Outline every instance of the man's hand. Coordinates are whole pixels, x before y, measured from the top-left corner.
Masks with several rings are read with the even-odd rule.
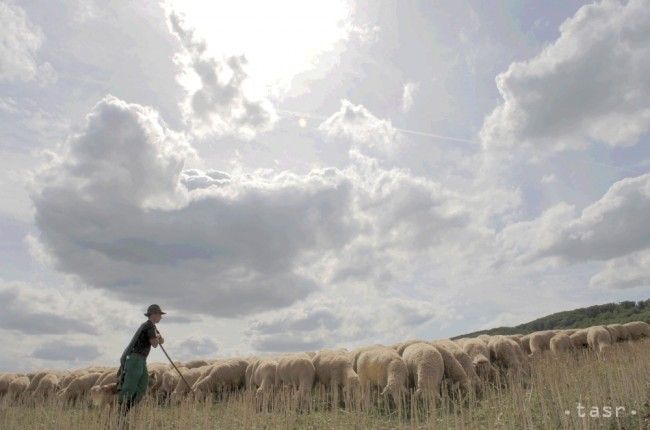
[[[158,342],[158,343],[162,345],[164,343],[164,339],[160,333],[159,332],[157,336]]]

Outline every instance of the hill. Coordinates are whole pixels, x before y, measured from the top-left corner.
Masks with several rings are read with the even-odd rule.
[[[590,326],[617,323],[624,323],[636,320],[641,320],[650,323],[650,299],[638,302],[626,301],[593,306],[555,313],[529,322],[512,327],[501,327],[464,334],[451,338],[473,337],[483,334],[493,335],[502,334],[514,334],[518,333],[525,334],[540,330],[574,328],[582,328]]]

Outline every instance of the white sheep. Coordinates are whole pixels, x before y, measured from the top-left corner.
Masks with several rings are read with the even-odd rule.
[[[553,336],[550,340],[550,351],[555,355],[559,355],[563,353],[571,351],[574,349],[572,341],[570,335],[564,332],[560,332]]]
[[[509,375],[516,375],[525,370],[526,364],[526,356],[519,344],[515,341],[504,336],[492,336],[487,347],[490,349],[490,357],[492,363]]]
[[[537,331],[532,333],[530,337],[530,354],[534,356],[539,354],[550,349],[550,340],[557,332],[557,330],[544,330],[542,331]]]
[[[448,339],[441,339],[439,340],[431,341],[430,343],[435,346],[443,348],[450,352],[463,369],[470,385],[478,393],[481,389],[481,380],[476,372],[472,358],[466,353],[463,350],[458,344]]]
[[[6,395],[10,384],[12,380],[22,375],[17,374],[13,373],[3,373],[1,374],[0,375],[0,397]]]
[[[371,385],[380,387],[382,396],[390,396],[399,408],[401,404],[400,398],[406,387],[408,372],[406,365],[398,353],[392,348],[385,346],[377,346],[360,352],[357,361],[357,371],[364,398],[369,401],[369,389]]]
[[[64,388],[59,390],[57,394],[62,400],[68,402],[81,400],[89,391],[102,374],[98,372],[96,373],[87,373],[75,378]]]
[[[490,351],[486,343],[477,338],[468,338],[462,340],[461,344],[462,348],[471,358],[477,375],[484,381],[493,380],[496,378],[496,369],[491,363],[489,358],[490,356]]]
[[[650,338],[650,325],[643,321],[632,321],[634,322],[629,322],[623,325],[627,330],[629,334],[629,339],[636,340],[644,338]]]
[[[249,362],[242,359],[231,359],[217,362],[210,366],[210,371],[205,374],[193,384],[192,389],[198,398],[203,398],[209,393],[214,393],[226,389],[237,389],[244,385],[245,379],[245,373]]]
[[[582,349],[588,347],[587,336],[588,329],[580,329],[570,335],[570,339],[573,347],[573,349]]]
[[[306,354],[302,353],[292,354],[280,357],[276,369],[276,386],[287,386],[297,390],[298,396],[298,403],[301,407],[306,406],[310,398],[310,394],[315,380],[315,368],[310,357]]]
[[[359,389],[359,377],[352,367],[352,356],[350,352],[345,349],[337,349],[335,350],[324,350],[318,351],[312,359],[316,373],[316,380],[332,391],[334,398],[334,404],[338,404],[339,394],[339,390],[343,391],[343,396],[346,407],[350,406],[353,393]]]
[[[416,388],[415,394],[417,399],[427,395],[436,400],[440,398],[440,387],[444,373],[444,362],[441,354],[434,346],[428,343],[421,342],[411,344],[403,351],[402,356],[408,370],[409,379],[410,385]]]
[[[9,399],[14,400],[21,398],[26,391],[29,386],[30,382],[29,378],[25,375],[21,375],[14,378],[9,382],[6,395]]]
[[[184,378],[179,377],[175,387],[171,394],[170,398],[172,402],[177,403],[191,391],[191,387],[200,379],[207,375],[211,370],[213,366],[209,365],[191,369],[184,367],[177,368]]]
[[[36,399],[43,399],[55,394],[58,390],[59,386],[59,379],[56,374],[52,373],[48,373],[41,378],[36,388],[32,393],[32,397]]]
[[[600,357],[604,356],[610,349],[612,344],[612,341],[610,333],[605,327],[601,326],[593,326],[588,328],[587,335],[587,340],[589,347],[593,350],[597,352]]]

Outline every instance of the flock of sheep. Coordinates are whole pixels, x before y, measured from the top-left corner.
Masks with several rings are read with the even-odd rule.
[[[161,400],[175,402],[190,396],[202,399],[225,390],[252,390],[256,398],[264,400],[275,389],[294,388],[300,403],[308,401],[314,387],[320,385],[333,393],[335,399],[341,399],[346,406],[354,399],[368,401],[370,389],[378,388],[383,397],[397,405],[401,395],[411,390],[416,399],[425,396],[436,400],[444,389],[479,393],[484,383],[497,381],[500,377],[528,372],[529,359],[546,351],[556,354],[588,347],[603,358],[616,343],[650,338],[650,325],[640,320],[631,323],[596,326],[583,329],[547,330],[523,335],[481,335],[475,338],[449,339],[429,341],[411,340],[388,346],[378,344],[361,347],[351,351],[340,349],[257,357],[198,360],[176,364],[183,376],[184,381],[170,364],[149,363],[149,394]],[[0,374],[0,395],[11,400],[28,399],[36,401],[55,396],[68,403],[91,401],[95,404],[112,404],[115,398],[117,375],[115,368],[90,367],[69,371],[43,371],[24,374]]]

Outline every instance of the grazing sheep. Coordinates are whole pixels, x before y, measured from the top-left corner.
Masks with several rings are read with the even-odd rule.
[[[359,388],[359,377],[352,367],[352,356],[350,352],[345,349],[339,349],[335,350],[320,350],[312,359],[315,369],[317,381],[333,391],[335,404],[338,404],[339,390],[344,390],[345,405],[349,407],[350,395]]]
[[[0,398],[5,395],[6,395],[11,381],[21,375],[16,374],[12,373],[2,373],[4,374],[0,374]]]
[[[529,344],[530,342],[530,355],[534,356],[539,354],[550,349],[550,339],[556,334],[557,330],[546,330],[542,331],[538,331],[531,334]]]
[[[9,382],[7,390],[6,397],[12,400],[16,400],[22,396],[26,392],[28,387],[29,387],[30,381],[28,377],[23,375],[16,377]]]
[[[362,346],[351,351],[353,370],[358,373],[357,365],[359,356],[364,352],[378,347],[386,347],[385,345],[379,344],[374,344],[372,345]],[[402,344],[397,344],[393,346],[398,346]]]
[[[404,350],[409,346],[413,344],[420,343],[427,343],[427,341],[423,340],[416,339],[412,339],[396,344],[391,347],[396,350],[400,356],[402,355]]]
[[[434,346],[445,349],[450,352],[463,369],[467,377],[470,384],[476,392],[479,392],[481,388],[481,380],[476,372],[472,358],[460,348],[458,344],[448,339],[443,339],[429,342]]]
[[[612,342],[620,342],[629,340],[630,336],[629,329],[622,324],[610,324],[604,327],[609,331],[612,337]]]
[[[359,353],[357,364],[357,372],[359,376],[360,385],[364,391],[364,396],[367,396],[370,385],[378,386],[382,389],[381,394],[384,396],[390,395],[396,405],[400,405],[400,395],[406,388],[406,384],[408,376],[408,371],[404,362],[398,353],[392,348],[385,346],[377,346]]]
[[[494,380],[496,376],[496,370],[489,360],[490,355],[490,351],[488,347],[484,342],[477,338],[467,338],[462,343],[462,348],[470,357],[477,375],[483,380]]]
[[[252,367],[250,383],[251,388],[257,387],[256,396],[258,397],[273,390],[276,383],[276,371],[278,364],[277,358],[265,357],[264,358],[260,358],[253,363],[251,363]]]
[[[579,349],[588,348],[587,335],[588,329],[580,329],[570,335],[570,339],[573,347],[573,349]]]
[[[299,354],[293,354],[280,357],[276,368],[276,384],[279,386],[288,386],[298,390],[298,401],[301,406],[305,404],[309,399],[310,395],[315,379],[315,368],[310,357],[307,354],[301,353]]]
[[[163,374],[161,378],[161,384],[158,390],[158,395],[164,400],[168,398],[174,390],[180,378],[177,371],[173,369],[167,369]]]
[[[484,342],[477,338],[464,339],[461,343],[461,348],[473,359],[476,357],[481,355],[485,357],[489,357],[490,355],[488,346]]]
[[[76,369],[70,372],[62,378],[59,385],[61,390],[65,389],[69,386],[72,381],[81,376],[90,373],[88,370],[84,369]]]
[[[96,386],[103,385],[107,385],[113,383],[117,383],[118,381],[117,370],[119,369],[114,368],[108,370],[104,372],[96,382],[95,384]]]
[[[454,391],[459,388],[464,392],[468,392],[471,386],[471,381],[463,367],[454,356],[453,353],[443,346],[435,343],[436,342],[428,342],[436,348],[443,358],[444,368],[444,379],[449,380],[450,382],[450,389]]]
[[[58,391],[59,385],[59,379],[54,373],[49,373],[42,377],[39,382],[36,388],[32,394],[33,398],[45,398],[50,396],[54,394]]]
[[[525,354],[517,342],[504,336],[493,336],[490,340],[488,347],[490,350],[490,357],[493,364],[510,375],[515,375],[525,370],[526,356]]]
[[[483,342],[487,345],[488,344],[491,337],[490,335],[484,334],[480,334],[482,335],[478,335],[476,338]]]
[[[519,342],[520,346],[524,352],[528,355],[532,354],[531,353],[530,340],[532,333],[522,336],[519,340]]]
[[[633,340],[637,340],[643,338],[650,338],[650,326],[648,323],[641,321],[632,321],[634,322],[629,322],[623,325],[627,330],[629,334],[629,338]]]
[[[408,346],[403,352],[402,357],[408,370],[409,381],[409,385],[416,388],[415,394],[417,398],[428,394],[434,399],[440,399],[440,387],[444,373],[444,362],[441,354],[434,346],[428,343],[415,343]]]
[[[26,388],[26,392],[30,392],[30,393],[35,391],[42,378],[49,374],[49,371],[37,371],[39,372],[32,373],[30,377],[30,383],[27,389]]]
[[[191,369],[184,367],[178,368],[184,378],[179,377],[175,387],[171,394],[171,402],[177,402],[190,393],[192,386],[200,379],[207,375],[213,367],[209,365]]]
[[[611,348],[612,342],[610,332],[603,326],[593,326],[588,328],[587,335],[587,339],[589,347],[593,350],[597,352],[599,356],[603,356]]]
[[[558,333],[551,338],[550,343],[550,350],[554,355],[558,355],[562,353],[574,350],[572,341],[570,336],[566,333]]]
[[[205,360],[194,360],[183,363],[180,365],[186,368],[189,369],[197,368],[210,365],[210,364],[212,364]]]
[[[90,396],[92,404],[96,407],[112,406],[115,403],[118,390],[117,389],[117,383],[108,383],[110,384],[97,385],[93,386],[90,390]]]
[[[194,383],[192,389],[199,398],[204,397],[209,393],[217,392],[223,389],[234,389],[239,388],[244,385],[245,377],[245,373],[249,362],[242,359],[232,359],[219,362],[210,366],[210,371]]]
[[[98,372],[96,373],[86,373],[72,380],[67,387],[60,390],[57,394],[62,400],[67,402],[76,401],[83,398],[89,391],[102,374]]]

